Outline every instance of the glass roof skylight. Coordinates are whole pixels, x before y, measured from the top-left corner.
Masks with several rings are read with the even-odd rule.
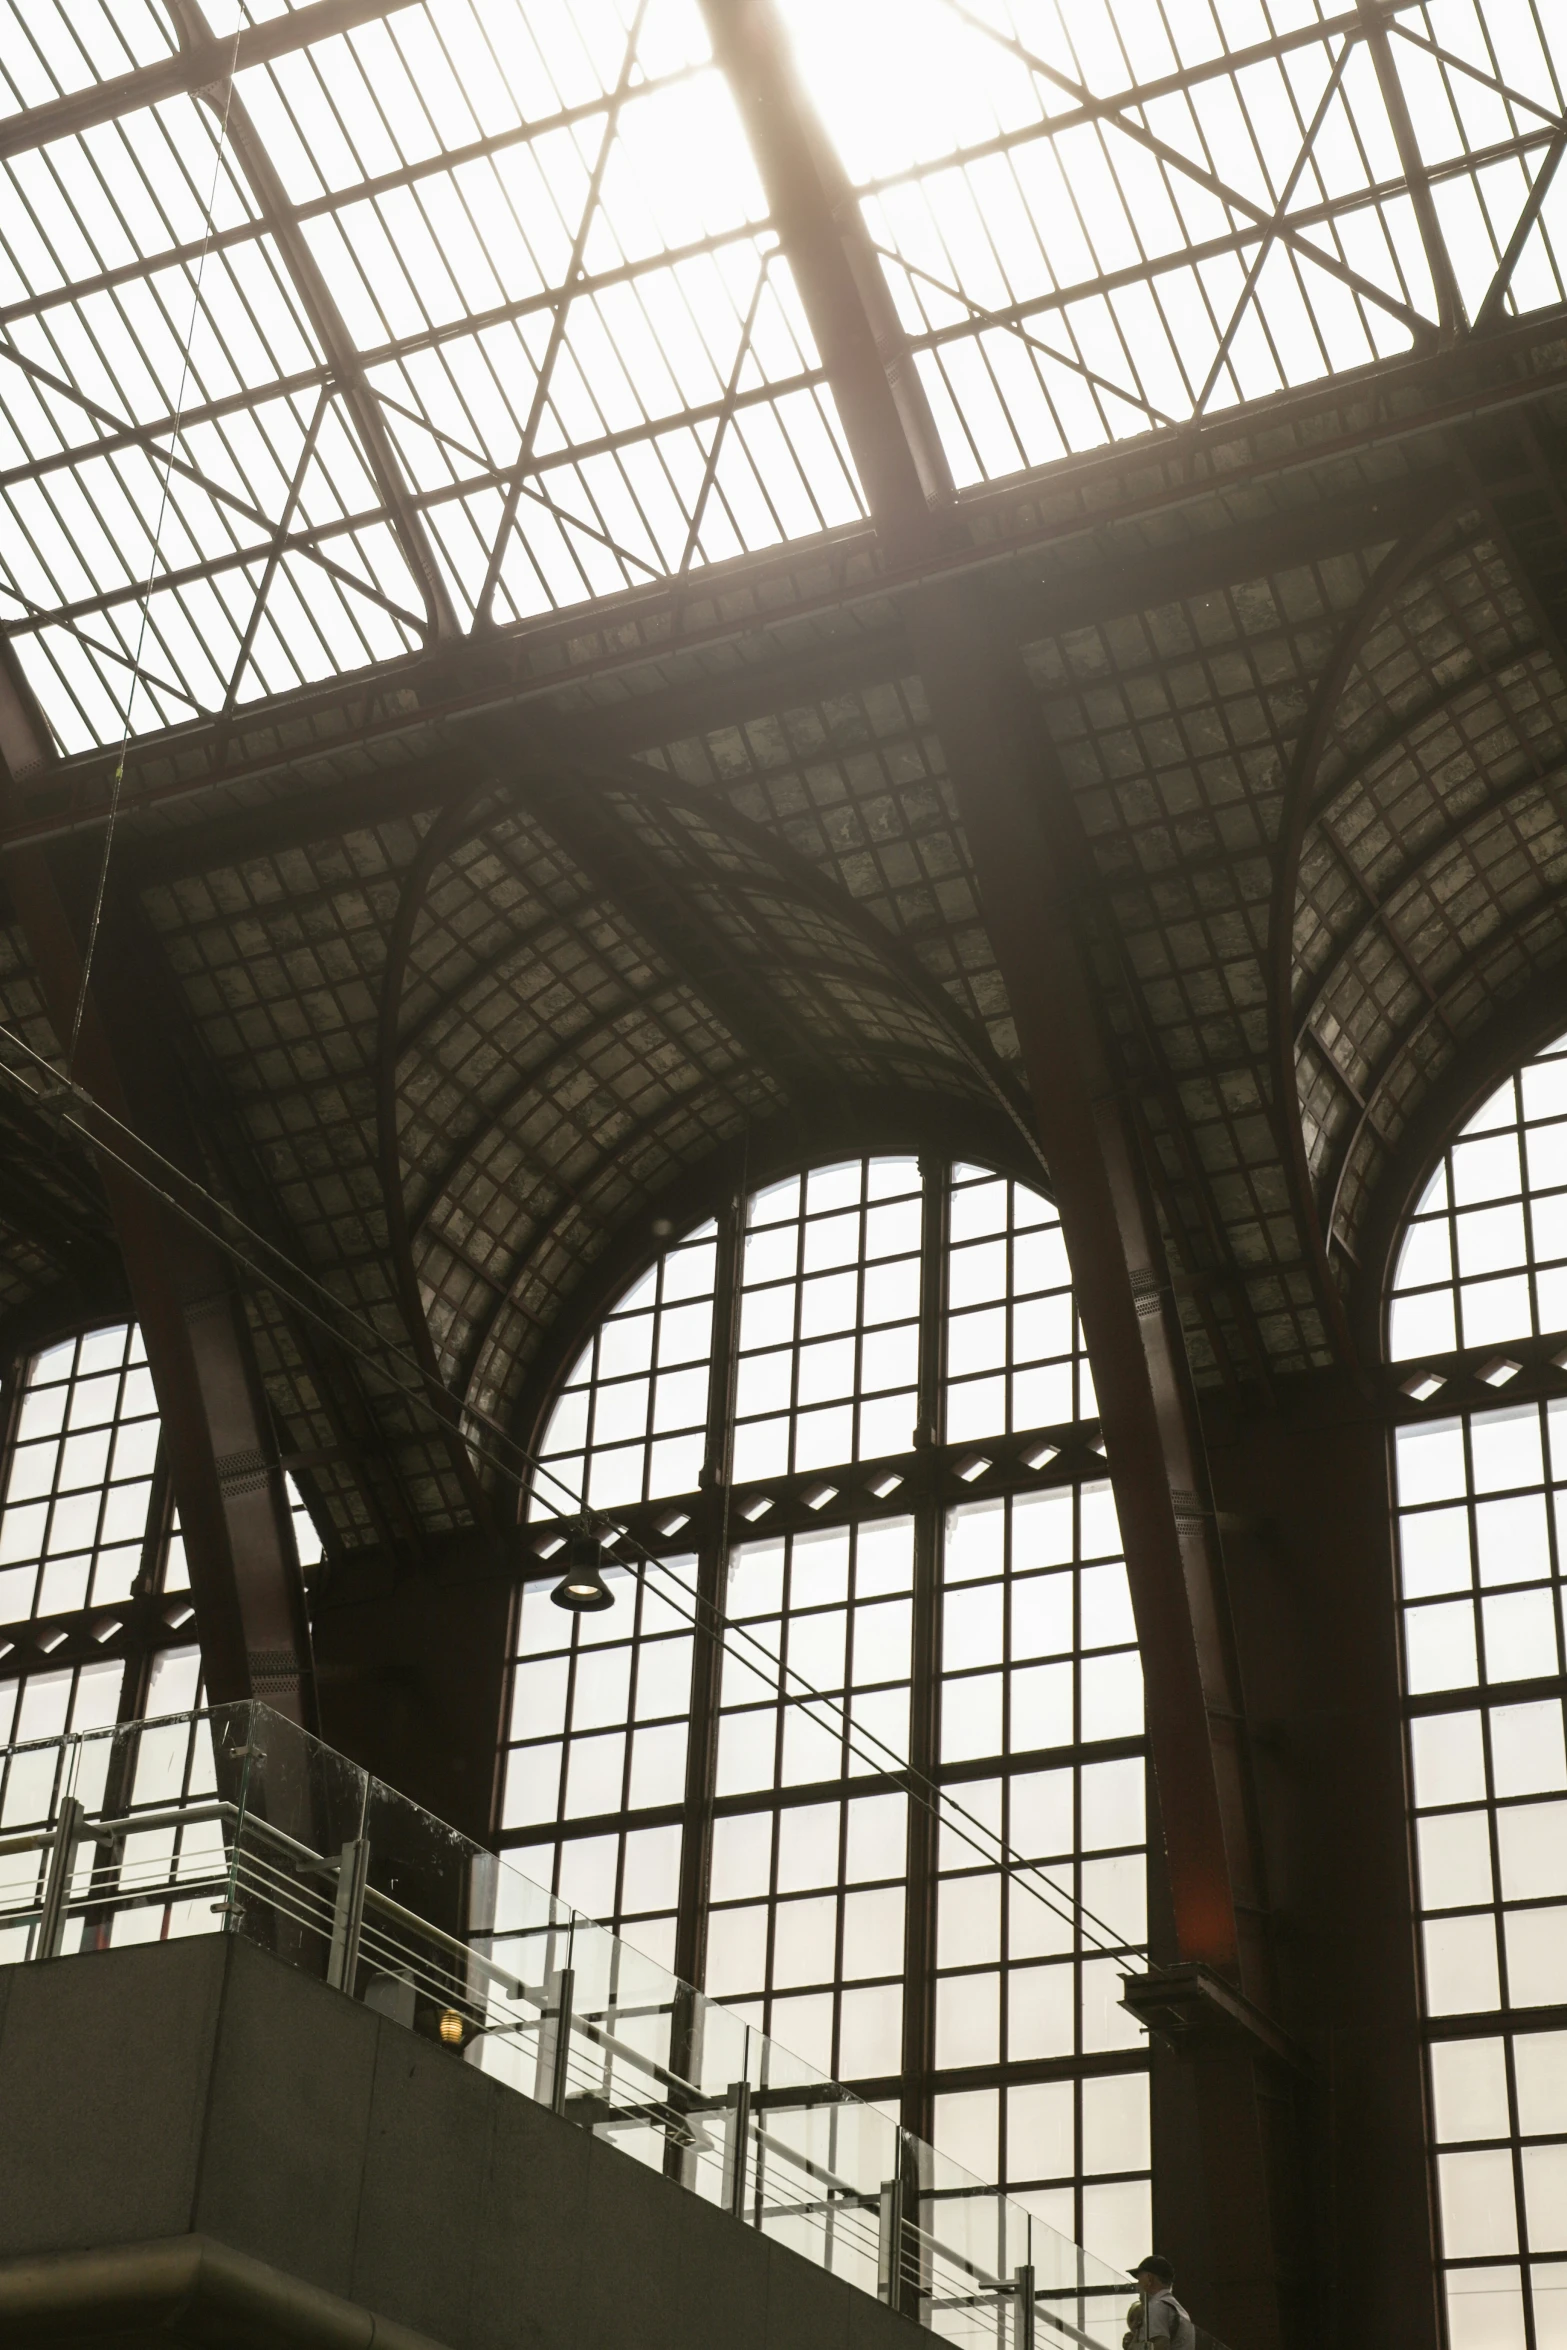
[[[0,0],[0,496],[0,618],[67,753],[216,714],[486,626],[512,624],[860,519],[865,506],[829,384],[696,0],[208,0]],[[1567,20],[1534,0],[772,0],[858,196],[960,488],[1430,344],[1450,285],[1472,321],[1561,302],[1567,175],[1560,175]],[[208,97],[171,88],[166,68],[184,47],[207,51],[223,68]],[[130,76],[80,127],[15,119]],[[165,72],[149,104],[135,74]]]
[[[1407,160],[1427,175],[1469,315],[1480,313],[1536,184],[1547,184],[1503,309],[1561,302],[1567,188],[1548,184],[1560,153],[1567,16],[1552,0],[1367,0],[1345,7],[1298,0],[897,0],[898,39],[888,41],[889,0],[781,0],[808,86],[847,167],[913,347],[955,478],[965,486],[1411,350],[1437,326],[1440,307],[1399,142],[1400,99],[1414,133]]]

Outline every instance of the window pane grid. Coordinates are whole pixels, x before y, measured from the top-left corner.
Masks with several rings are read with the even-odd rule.
[[[901,2067],[902,1998],[907,1799],[901,1791],[887,1791],[808,1805],[729,1813],[715,1823],[706,1979],[708,1991],[794,2052],[835,2077],[862,2080],[896,2075]]]
[[[159,1460],[161,1430],[141,1331],[132,1323],[85,1330],[41,1351],[20,1367],[0,1505],[0,1746],[108,1726],[127,1708],[141,1718],[189,1711],[203,1703],[200,1654],[193,1641],[190,1581],[179,1520]],[[289,1489],[302,1558],[321,1555],[312,1522],[290,1480]],[[145,1571],[164,1606],[153,1614],[127,1608]],[[64,1649],[70,1663],[39,1664]],[[0,1789],[0,1810],[16,1799]]]
[[[913,1442],[920,1278],[921,1182],[916,1161],[871,1160],[818,1169],[760,1193],[750,1204],[744,1257],[733,1474],[739,1482],[905,1452]]]
[[[1064,1240],[1055,1209],[1025,1185],[961,1165],[953,1171],[948,1252],[946,1435],[953,1442],[1071,1423],[1093,1417],[1097,1411],[1082,1333],[1075,1314]]]
[[[539,1456],[552,1474],[536,1482],[529,1509],[535,1518],[568,1513],[580,1495],[594,1508],[608,1508],[695,1490],[704,1454],[716,1260],[716,1227],[710,1222],[668,1252],[617,1302],[575,1364],[548,1421]]]
[[[730,1563],[726,1618],[736,1631],[726,1644],[721,1683],[717,1785],[718,1796],[885,1772],[908,1760],[909,1680],[912,1632],[913,1519],[902,1518],[740,1546]]]
[[[1128,2241],[1151,2228],[1146,2072],[1096,2074],[1108,2054],[1141,2049],[1141,2033],[1119,2004],[1119,1954],[1146,1943],[1145,1760],[1125,1753],[954,1786],[958,1801],[1036,1869],[1023,1880],[983,1864],[955,1832],[942,1831],[937,1915],[936,2062],[941,2071],[1077,2059],[1077,2077],[964,2091],[937,2098],[936,2133],[940,2150],[999,2182],[1036,2214],[1081,2243]],[[994,1745],[998,1720],[1005,1754],[1141,1738],[1142,1682],[1116,1516],[1107,1482],[961,1507],[948,1517],[943,1557],[940,1706],[941,1760],[947,1769]]]
[[[1406,1228],[1394,1279],[1390,1318],[1390,1355],[1396,1361],[1527,1339],[1567,1328],[1567,1037],[1562,1037],[1495,1089],[1444,1154]]]
[[[133,1325],[84,1333],[38,1355],[27,1367],[7,1469],[3,1517],[0,1521],[0,1624],[126,1601],[140,1569],[160,1430],[152,1385],[139,1332]]]
[[[1142,1735],[1142,1675],[1115,1510],[1108,1481],[965,1506],[950,1513],[946,1531],[942,1620],[941,1760],[949,1765],[994,1750],[997,1723],[1004,1753]]]
[[[774,1182],[664,1256],[611,1310],[571,1371],[548,1418],[544,1459],[581,1477],[600,1508],[679,1496],[686,1515],[640,1521],[703,1550],[667,1568],[720,1594],[727,1624],[711,1697],[712,1793],[706,1819],[671,1773],[655,1787],[635,1777],[643,1662],[680,1648],[683,1700],[691,1694],[689,1627],[659,1618],[637,1576],[610,1570],[616,1608],[574,1621],[550,1602],[551,1579],[525,1587],[514,1662],[500,1833],[527,1871],[667,1962],[674,1947],[706,1950],[704,1988],[816,2067],[884,2101],[916,2065],[939,2149],[1005,2185],[1088,2248],[1127,2262],[1145,2248],[1149,2225],[1148,2085],[1144,2036],[1118,2004],[1123,1963],[1147,1936],[1142,1678],[1114,1504],[1103,1475],[944,1509],[916,1478],[906,1512],[843,1472],[914,1448],[922,1372],[940,1399],[934,1441],[962,1475],[974,1441],[1074,1425],[1097,1411],[1055,1208],[1021,1181],[980,1169],[867,1157]],[[694,1243],[737,1252],[732,1378],[702,1376],[709,1421],[679,1431],[691,1444],[682,1480],[658,1483],[649,1408],[670,1264]],[[937,1861],[895,1775],[911,1761],[1039,1867],[1066,1920],[943,1828]],[[937,1934],[928,1988],[906,1986],[909,1890],[933,1864]],[[750,1518],[723,1519],[698,1487],[701,1463],[728,1454]],[[769,1536],[753,1488],[790,1476],[788,1529]],[[571,1507],[542,1480],[529,1505],[534,1522],[569,1516]],[[913,1712],[917,1609],[932,1677]],[[683,1860],[686,1885],[707,1875],[698,1918],[677,1915]],[[804,1527],[819,1477],[836,1522]],[[658,1839],[659,1871],[631,1861],[636,1838]],[[702,1289],[706,1347],[715,1339],[712,1270]],[[926,1235],[940,1229],[942,1264],[924,1265]],[[674,1716],[644,1726],[686,1736]]]
[[[523,1595],[513,1676],[504,1827],[511,1828],[674,1805],[682,1799],[691,1670],[691,1628],[662,1594],[627,1568],[610,1566],[604,1576],[617,1604],[600,1614],[576,1615],[552,1605],[549,1584],[531,1584]],[[693,1562],[673,1559],[668,1564],[672,1584],[687,1582]]]

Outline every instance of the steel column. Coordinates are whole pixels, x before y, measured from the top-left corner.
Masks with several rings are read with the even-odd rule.
[[[950,470],[895,308],[841,164],[802,94],[787,41],[770,0],[701,0],[715,55],[735,94],[777,230],[825,365],[874,523],[885,545],[906,554],[932,542],[932,511],[954,495]]]
[[[314,1706],[307,1625],[290,1515],[242,1302],[225,1253],[160,1203],[149,1183],[112,1157],[99,1155],[99,1172],[114,1219],[135,1313],[144,1335],[187,1552],[209,1703],[260,1697],[296,1720],[313,1721]],[[165,1036],[153,1012],[158,993],[110,894],[85,997],[73,1073],[100,1106],[172,1163],[199,1177],[203,1162]],[[50,1018],[60,1039],[70,1039],[83,986],[80,883],[56,852],[24,850],[7,860],[7,880]],[[27,690],[7,664],[0,672],[0,792],[14,800],[14,754],[32,742],[35,769],[47,761]]]
[[[1150,1730],[1167,1810],[1180,1950],[1239,1973],[1260,2005],[1268,2003],[1261,1947],[1241,1951],[1236,1892],[1255,1902],[1255,1876],[1215,1548],[1181,1338],[1137,1142],[1099,1026],[1076,930],[1077,861],[1065,826],[1043,820],[1044,734],[1019,661],[998,651],[987,617],[963,585],[927,586],[900,600],[973,851],[988,923],[1019,1025],[1039,1129],[1068,1232],[1083,1319],[1091,1340],[1146,1656],[1164,1660],[1150,1680]],[[861,473],[902,485],[891,512],[897,530],[913,530],[921,442],[910,436],[895,467],[884,444],[904,424],[881,370],[871,308],[852,337],[842,325],[854,278],[820,132],[810,123],[767,0],[705,0],[716,48],[747,114],[764,179],[819,342],[847,354],[835,386]],[[939,530],[922,489],[919,500],[932,541]]]
[[[1089,942],[1082,934],[1081,842],[1019,657],[1003,647],[971,582],[932,580],[897,597],[941,740],[1032,1089],[1036,1124],[1067,1234],[1079,1311],[1089,1340],[1147,1677],[1149,1741],[1158,1780],[1178,1952],[1222,1969],[1266,2012],[1274,2005],[1273,1977],[1219,1549],[1189,1368],[1132,1108],[1099,1018]],[[825,142],[794,79],[770,0],[703,0],[719,58],[734,85],[770,202],[835,393],[880,537],[895,562],[938,553],[947,527],[932,507],[922,421],[893,400],[876,332],[887,290],[877,270],[851,269],[846,250],[859,225],[852,195],[833,181]],[[1244,2242],[1219,2224],[1216,2269],[1232,2287],[1227,2304],[1258,2350],[1279,2338],[1274,2245],[1249,2214]],[[1271,2165],[1239,2064],[1203,2068],[1204,2153],[1217,2179],[1227,2158],[1263,2175]]]
[[[1077,1307],[1088,1338],[1145,1670],[1148,1737],[1158,1789],[1177,1955],[1204,1961],[1234,1980],[1265,2013],[1275,2006],[1273,1966],[1218,1534],[1184,1342],[1128,1091],[1102,1023],[1080,877],[1081,845],[1029,684],[1016,660],[996,650],[982,610],[962,591],[929,593],[908,605],[935,727],[942,741],[1031,1083],[1038,1131],[1068,1243]],[[1245,2052],[1224,2049],[1195,2059],[1202,2156],[1212,2217],[1207,2287],[1216,2330],[1242,2336],[1258,2350],[1281,2340],[1277,2254],[1262,2186],[1277,2166]],[[1237,2176],[1258,2182],[1259,2194],[1243,2208],[1227,2191]]]

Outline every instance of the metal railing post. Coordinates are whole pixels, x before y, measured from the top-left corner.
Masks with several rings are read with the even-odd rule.
[[[535,2099],[557,2114],[564,2111],[569,2079],[568,2066],[574,1990],[574,1969],[568,1965],[547,1979],[547,1994],[553,2001],[541,2018],[535,2085]]]
[[[356,1981],[371,1849],[369,1839],[361,1836],[343,1845],[340,1855],[331,1944],[326,1977],[329,1986],[353,1994]]]
[[[901,2308],[901,2263],[904,2208],[904,2184],[900,2177],[883,2182],[880,2193],[878,2236],[878,2296],[892,2309]]]
[[[728,2093],[728,2123],[724,2161],[723,2197],[725,2210],[737,2218],[744,2219],[748,2176],[748,2147],[752,2096],[749,2078],[741,2078],[730,2085]]]
[[[1032,2264],[1019,2266],[1015,2271],[1013,2288],[1015,2316],[1013,2350],[1035,2350],[1035,2271]]]
[[[40,1960],[58,1957],[62,1948],[68,1908],[70,1883],[77,1850],[85,1831],[85,1810],[75,1797],[62,1797],[54,1829],[34,1959]]]

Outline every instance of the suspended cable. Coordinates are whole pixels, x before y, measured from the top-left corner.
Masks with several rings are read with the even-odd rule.
[[[325,1330],[338,1343],[450,1429],[451,1392],[434,1372],[422,1366],[222,1200],[147,1142],[72,1078],[61,1082],[47,1058],[2,1022],[0,1037],[43,1071],[49,1083],[36,1087],[3,1060],[0,1072],[33,1103],[50,1110],[184,1221],[224,1251],[251,1278]],[[649,1569],[671,1581],[687,1608],[660,1588],[659,1596],[690,1624],[738,1656],[738,1643],[753,1653],[738,1660],[794,1685],[794,1701],[837,1718],[849,1754],[879,1774],[896,1778],[939,1825],[1019,1885],[1066,1925],[1096,1928],[1108,1941],[1085,1935],[1098,1954],[1117,1960],[1129,1948],[1159,1971],[1143,1946],[1127,1944],[1109,1923],[1054,1881],[878,1736],[853,1720],[850,1706],[818,1690],[742,1625],[732,1624],[695,1589],[675,1579],[668,1564],[608,1511],[591,1510],[585,1498],[481,1409],[464,1403],[463,1418],[492,1440],[488,1446],[466,1431],[463,1438],[481,1461],[514,1486],[520,1501],[543,1480],[565,1498],[564,1514],[596,1519],[639,1555],[624,1563],[645,1583]],[[141,1156],[284,1269],[285,1280],[250,1257],[202,1214],[103,1137],[99,1123],[125,1138]],[[327,1303],[328,1313],[289,1284],[300,1285]],[[343,1321],[357,1325],[365,1340],[344,1333]]]
[[[127,753],[133,727],[135,695],[142,676],[142,658],[149,625],[150,602],[159,570],[162,533],[170,501],[170,484],[182,436],[184,407],[191,374],[191,357],[200,316],[203,277],[212,239],[215,207],[226,144],[244,18],[242,13],[235,32],[222,109],[192,293],[190,322],[181,351],[180,373],[150,552],[146,583],[141,595],[139,625],[125,701],[122,735],[112,780],[108,812],[94,898],[83,955],[83,966],[65,1061],[67,1076],[74,1070],[106,895],[123,788]]]

